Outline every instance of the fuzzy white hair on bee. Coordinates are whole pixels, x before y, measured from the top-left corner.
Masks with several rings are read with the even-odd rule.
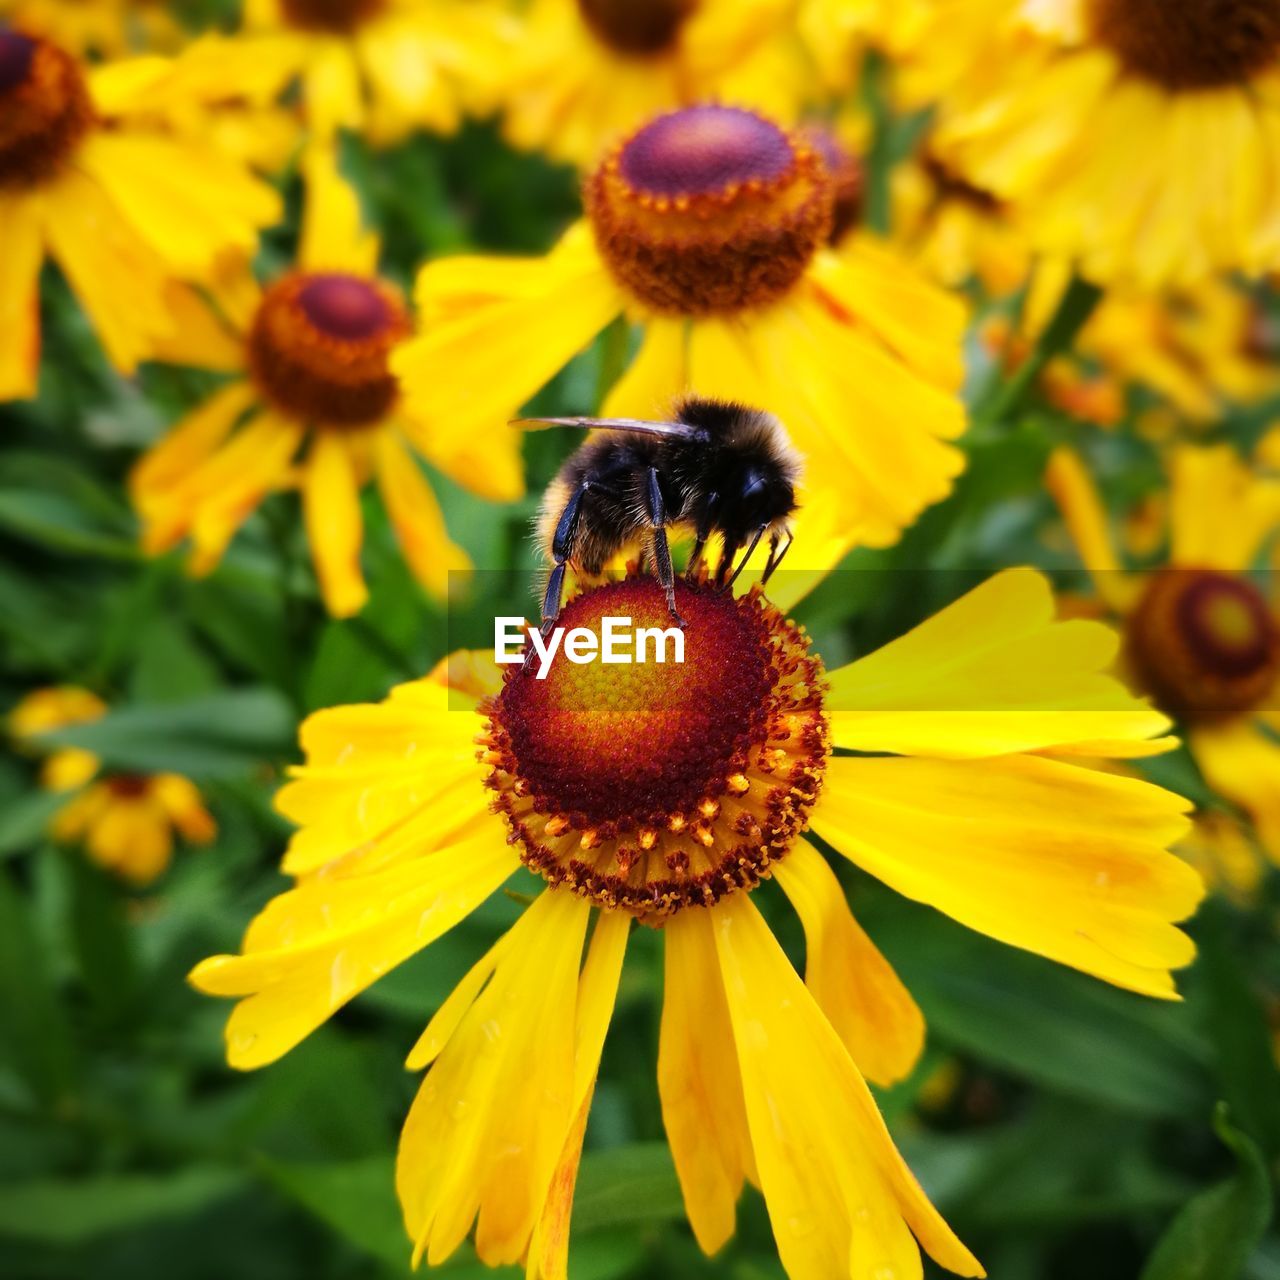
[[[577,428],[593,432],[567,460],[545,493],[534,529],[549,567],[542,608],[543,628],[551,627],[559,613],[566,568],[594,577],[619,553],[637,550],[649,561],[666,595],[669,612],[679,624],[668,532],[692,536],[693,546],[686,573],[698,573],[707,541],[717,533],[723,543],[713,580],[727,591],[763,539],[770,549],[760,580],[766,583],[789,549],[801,462],[781,422],[771,413],[737,403],[692,396],[679,403],[671,420],[572,417],[518,419],[513,425],[530,429]]]

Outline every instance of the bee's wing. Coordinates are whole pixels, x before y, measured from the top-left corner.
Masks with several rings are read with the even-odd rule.
[[[541,430],[556,427],[588,429],[628,431],[671,438],[692,439],[702,434],[700,429],[681,422],[640,420],[627,418],[598,418],[576,417],[550,418],[533,417],[513,419],[510,425],[530,430]]]

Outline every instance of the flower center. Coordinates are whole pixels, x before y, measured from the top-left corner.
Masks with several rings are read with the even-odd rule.
[[[0,189],[23,189],[38,185],[57,175],[92,124],[94,116],[83,74],[75,60],[52,43],[0,26]]]
[[[384,283],[341,274],[290,274],[270,287],[262,299],[249,336],[249,361],[259,389],[279,410],[314,424],[355,427],[377,423],[390,411],[398,396],[398,383],[387,367],[391,348],[409,333],[408,315],[397,292]]]
[[[289,25],[304,30],[336,34],[349,34],[369,19],[377,15],[385,7],[385,0],[281,0],[282,12]]]
[[[1112,49],[1128,70],[1173,91],[1207,89],[1241,84],[1274,63],[1280,51],[1280,0],[1091,0],[1091,21],[1096,38]]]
[[[624,909],[653,922],[686,906],[711,905],[730,892],[754,887],[803,830],[819,790],[829,747],[823,704],[823,670],[803,634],[757,592],[738,599],[707,584],[681,581],[676,600],[684,621],[684,663],[652,660],[622,665],[554,661],[544,681],[525,669],[511,668],[501,693],[489,703],[484,759],[493,766],[489,781],[527,867],[605,907]],[[672,627],[662,591],[651,577],[636,576],[582,592],[564,608],[558,624],[602,634],[603,618],[630,618],[633,629]]]
[[[829,128],[821,125],[809,125],[804,128],[804,135],[822,159],[834,184],[834,205],[832,226],[829,235],[829,243],[836,244],[855,226],[861,221],[863,213],[865,178],[863,167],[858,158]]]
[[[120,799],[139,799],[148,794],[151,788],[151,779],[144,775],[130,774],[113,775],[106,780],[106,786],[113,796]]]
[[[597,38],[616,52],[627,56],[650,57],[663,53],[674,45],[683,24],[696,7],[697,0],[578,0],[578,7],[583,20]]]
[[[1218,571],[1166,569],[1155,575],[1129,621],[1128,646],[1140,679],[1162,708],[1177,718],[1194,721],[1210,721],[1230,717],[1254,708],[1271,692],[1280,673],[1280,628],[1260,591],[1246,579]]]
[[[770,302],[785,294],[802,275],[817,248],[828,239],[834,215],[836,183],[813,145],[751,111],[716,105],[701,105],[659,116],[616,147],[584,185],[584,199],[600,252],[613,275],[641,301],[659,312],[684,315],[720,314]]]

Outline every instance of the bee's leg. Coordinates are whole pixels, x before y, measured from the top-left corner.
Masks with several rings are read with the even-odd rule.
[[[726,589],[730,589],[736,581],[755,551],[768,525],[761,525],[756,530],[736,569],[733,571],[726,584]]]
[[[794,536],[788,531],[786,541],[779,550],[779,539],[776,533],[771,537],[770,553],[760,580],[762,586],[766,585],[773,574],[779,567],[794,541]]]
[[[723,542],[720,555],[713,579],[715,586],[722,588],[726,581],[734,558],[741,543],[733,540],[726,536]]]
[[[646,500],[647,512],[651,525],[651,548],[657,580],[664,590],[669,614],[681,629],[685,624],[677,609],[675,597],[674,575],[666,529],[666,519],[665,504],[659,487],[657,470],[650,466],[647,477]]]
[[[686,578],[694,578],[697,574],[704,554],[705,546],[714,526],[714,517],[719,504],[719,494],[713,491],[708,495],[703,519],[697,526],[694,545],[687,563],[685,573]]]
[[[544,637],[549,635],[561,611],[561,600],[567,564],[577,538],[583,498],[592,486],[592,479],[588,476],[583,479],[571,494],[559,519],[553,535],[551,548],[553,567],[549,575],[541,607],[541,631]],[[533,663],[535,652],[530,644],[527,652],[523,670],[528,670]]]

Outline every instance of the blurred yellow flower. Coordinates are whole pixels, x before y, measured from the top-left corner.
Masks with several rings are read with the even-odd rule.
[[[123,371],[131,371],[155,340],[173,332],[176,322],[164,299],[169,279],[208,279],[219,255],[229,251],[253,253],[259,228],[274,221],[281,211],[277,194],[230,159],[195,138],[171,139],[139,113],[138,84],[151,82],[160,60],[144,59],[90,68],[47,39],[0,27],[0,288],[0,399],[30,396],[36,391],[40,340],[38,284],[45,254],[55,259],[88,313],[110,359]]]
[[[532,0],[525,14],[519,40],[503,77],[504,133],[514,145],[584,166],[597,163],[606,147],[664,110],[712,99],[755,108],[791,120],[809,87],[799,50],[788,43],[794,0],[648,0]]]
[[[183,31],[165,0],[0,0],[0,20],[22,29],[45,37],[66,49],[80,55],[91,53],[112,57],[138,52],[171,51],[182,42]]]
[[[517,30],[500,0],[245,0],[243,31],[230,36],[209,35],[193,44],[183,56],[193,75],[198,68],[213,82],[251,101],[273,100],[292,84],[300,84],[302,108],[313,139],[327,142],[340,128],[355,131],[377,144],[393,143],[419,127],[446,134],[456,130],[464,112],[483,115],[495,107],[498,82],[507,72]]]
[[[676,585],[688,641],[684,665],[553,665],[545,682],[509,669],[505,682],[490,655],[460,654],[379,704],[322,710],[302,726],[305,759],[277,803],[299,825],[283,864],[296,881],[251,923],[241,955],[211,957],[191,974],[199,990],[239,999],[226,1031],[229,1062],[243,1070],[274,1062],[379,977],[448,931],[525,865],[547,886],[442,1004],[407,1059],[410,1068],[429,1068],[402,1134],[397,1183],[416,1257],[442,1263],[475,1226],[477,1253],[489,1265],[528,1259],[528,1276],[562,1278],[577,1161],[632,919],[661,930],[667,963],[657,1072],[664,1119],[693,1232],[708,1253],[730,1237],[745,1180],[762,1189],[787,1274],[807,1278],[920,1275],[917,1241],[939,1264],[966,1276],[982,1270],[933,1210],[896,1152],[862,1077],[891,1084],[913,1069],[925,1034],[920,1010],[852,914],[830,864],[802,834],[810,824],[835,849],[900,892],[993,937],[1150,996],[1177,998],[1170,971],[1191,961],[1193,944],[1173,923],[1193,912],[1202,890],[1196,874],[1164,849],[1185,831],[1185,801],[1150,784],[1086,767],[1085,757],[1130,758],[1167,750],[1166,719],[1105,674],[1118,638],[1098,622],[1055,620],[1048,581],[1028,569],[1000,574],[896,641],[827,675],[802,632],[757,591],[736,599],[695,580]],[[632,577],[576,595],[560,620],[596,629],[607,614],[665,626],[666,601],[652,578]],[[750,897],[764,879],[775,878],[800,917],[808,948],[803,983]]]
[[[1259,587],[1249,572],[1280,524],[1280,482],[1257,474],[1228,446],[1198,447],[1184,444],[1171,451],[1167,554],[1163,566],[1146,572],[1127,569],[1110,531],[1106,511],[1087,471],[1075,454],[1062,449],[1053,455],[1045,479],[1102,600],[1125,625],[1127,662],[1135,680],[1177,724],[1209,786],[1249,814],[1270,857],[1280,862],[1280,745],[1273,736],[1280,727],[1280,626],[1275,603]]]
[[[704,105],[659,116],[610,153],[585,184],[586,214],[545,258],[459,257],[426,265],[416,287],[422,332],[392,356],[410,407],[486,476],[488,496],[507,500],[521,493],[518,437],[502,425],[569,360],[619,315],[643,327],[643,344],[602,407],[609,416],[659,417],[686,391],[759,405],[783,405],[786,425],[808,463],[795,555],[806,555],[805,520],[821,520],[844,541],[890,545],[925,506],[946,496],[965,460],[951,443],[966,427],[961,401],[963,307],[863,237],[835,252],[828,248],[837,184],[813,143],[746,109]],[[840,555],[834,542],[815,563],[828,569]]]
[[[1144,288],[1193,283],[1219,269],[1262,270],[1273,265],[1280,250],[1280,168],[1274,163],[1280,140],[1280,6],[1246,0],[968,0],[938,0],[910,43],[904,78],[914,93],[938,98],[935,143],[943,161],[977,185],[1015,202],[1038,249],[1077,260],[1084,274],[1095,281],[1129,280]]]
[[[47,790],[74,793],[52,819],[49,832],[58,840],[82,843],[91,859],[101,866],[137,884],[148,884],[163,873],[172,858],[175,831],[190,843],[207,844],[216,836],[217,828],[196,787],[186,778],[174,773],[145,774],[107,773],[99,776],[100,762],[93,753],[77,748],[59,748],[47,757],[42,768],[41,783]],[[32,747],[32,738],[42,733],[99,719],[106,713],[107,705],[92,692],[72,685],[36,690],[21,700],[8,715],[9,730],[18,742]]]
[[[448,537],[440,507],[413,453],[414,448],[449,472],[452,458],[440,455],[432,432],[401,412],[399,387],[386,362],[392,346],[409,333],[409,319],[400,291],[376,275],[381,240],[363,226],[357,197],[340,176],[329,148],[312,148],[304,162],[307,190],[297,267],[261,290],[245,267],[218,288],[219,315],[189,301],[181,337],[155,350],[161,358],[241,375],[169,431],[141,460],[131,476],[130,491],[143,522],[145,550],[158,555],[189,536],[193,542],[192,571],[204,574],[215,567],[240,524],[270,491],[295,484],[301,489],[307,533],[324,602],[335,617],[357,613],[368,596],[359,561],[362,539],[361,489],[372,475],[414,575],[438,598],[447,596],[451,572],[469,572],[469,558]]]

